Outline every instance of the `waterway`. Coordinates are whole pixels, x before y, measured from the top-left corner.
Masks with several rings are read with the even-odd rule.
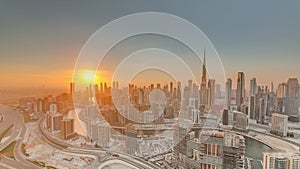
[[[270,147],[269,147],[262,143],[253,139],[249,138],[246,137],[246,157],[253,159],[251,162],[252,169],[262,169],[262,163],[263,157],[262,153],[270,150]]]

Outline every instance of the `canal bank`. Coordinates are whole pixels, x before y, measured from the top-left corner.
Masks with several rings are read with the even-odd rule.
[[[263,160],[263,152],[271,150],[271,148],[263,143],[254,139],[250,137],[245,136],[246,148],[246,152],[245,156],[249,159],[251,163],[252,169],[262,169],[262,164],[261,164]]]

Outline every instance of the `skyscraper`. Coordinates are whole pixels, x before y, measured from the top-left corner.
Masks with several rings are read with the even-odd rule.
[[[115,89],[116,88],[116,84],[114,80],[113,83],[112,87],[113,86],[112,88]]]
[[[287,83],[288,87],[287,89],[288,99],[287,112],[289,116],[298,116],[299,100],[299,84],[297,78],[290,78]]]
[[[99,91],[98,84],[94,84],[93,88],[94,86],[94,92],[93,90],[94,93],[94,97],[95,95],[96,99],[99,93]]]
[[[297,87],[299,83],[298,84],[298,79],[296,78],[289,78],[287,83],[288,85],[288,96],[291,97],[297,97],[299,94],[298,90],[297,92]]]
[[[274,91],[274,86],[273,82],[271,82],[270,87],[270,91],[268,92],[273,93]]]
[[[209,93],[208,100],[208,105],[211,106],[215,104],[215,80],[213,79],[209,79],[208,84],[208,88],[209,92],[207,93]]]
[[[70,85],[70,95],[74,95],[73,94],[75,91],[75,83],[71,82]]]
[[[254,78],[250,80],[250,96],[252,96],[256,94],[257,92],[257,87],[256,78]]]
[[[49,131],[54,132],[60,131],[61,128],[60,123],[63,118],[63,115],[59,113],[53,112],[47,112],[46,117],[46,127]]]
[[[276,108],[277,112],[284,114],[286,114],[287,116],[286,110],[288,105],[287,104],[288,100],[288,96],[287,91],[288,87],[286,83],[285,82],[278,84],[277,95],[277,104]]]
[[[280,98],[284,98],[288,96],[287,91],[287,87],[288,87],[286,83],[282,82],[284,83],[280,83],[278,86],[277,93],[277,97]]]
[[[202,78],[200,90],[200,104],[202,105],[206,105],[207,103],[206,94],[207,96],[206,91],[206,84],[207,80],[206,77],[207,79],[206,74],[207,74],[206,65],[206,53],[204,48],[204,56],[202,68]]]
[[[179,82],[177,82],[177,93],[176,91],[177,97],[177,101],[178,105],[181,105],[181,83]],[[180,109],[180,106],[177,107]]]
[[[229,111],[231,110],[225,109],[223,110],[222,121],[223,119],[222,124],[225,125],[229,125],[230,123],[229,122],[229,118],[230,112]]]
[[[201,123],[201,115],[199,110],[195,109],[193,109],[192,112],[192,119],[194,124],[198,124]]]
[[[238,72],[237,87],[236,104],[239,112],[241,110],[241,106],[244,102],[245,94],[245,76],[244,72]]]
[[[60,125],[61,130],[61,134],[64,139],[68,139],[72,137],[72,135],[73,137],[75,133],[74,132],[74,119],[63,119],[65,120],[61,120]]]
[[[259,99],[259,109],[258,114],[259,112],[257,119],[259,123],[264,124],[265,117],[267,112],[267,97],[263,97]]]
[[[193,90],[193,86],[192,83],[193,85],[192,80],[188,80],[188,90],[189,90],[187,94],[189,99],[191,97],[192,97]]]
[[[170,82],[170,94],[172,97],[173,93],[173,82]]]
[[[231,104],[232,89],[232,81],[229,77],[226,82],[225,98],[226,100],[226,107],[228,107],[229,108]]]
[[[249,97],[248,112],[248,114],[249,118],[254,120],[256,118],[255,115],[256,117],[257,104],[256,99],[257,101],[256,95],[252,95],[250,96]]]
[[[215,97],[216,99],[220,99],[222,97],[221,90],[221,85],[220,84],[216,84],[215,87]]]
[[[100,85],[100,89],[99,89],[102,94],[104,91],[103,87],[103,83],[101,81]]]
[[[110,142],[111,134],[109,125],[103,122],[101,124],[101,122],[96,126],[98,127],[97,130],[98,140],[96,142],[98,146],[103,147],[108,147]]]

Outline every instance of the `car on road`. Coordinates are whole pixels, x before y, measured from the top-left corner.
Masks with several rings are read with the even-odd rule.
[[[117,154],[112,154],[112,157],[119,157],[119,155]]]

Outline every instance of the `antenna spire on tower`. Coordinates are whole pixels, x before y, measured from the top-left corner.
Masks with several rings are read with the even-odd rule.
[[[204,56],[202,70],[202,83],[206,84],[206,50],[204,47]]]

